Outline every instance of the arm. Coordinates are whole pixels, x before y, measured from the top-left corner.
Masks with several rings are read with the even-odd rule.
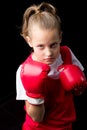
[[[43,120],[45,112],[44,104],[44,100],[46,95],[45,94],[46,90],[45,89],[45,85],[48,73],[50,71],[50,67],[46,64],[41,63],[36,61],[33,61],[31,57],[30,59],[29,59],[25,62],[22,64],[22,67],[20,73],[20,78],[23,86],[25,90],[26,94],[28,98],[27,97],[27,101],[25,101],[27,115],[28,114],[32,119],[33,120],[37,122],[41,122]]]
[[[34,120],[38,121],[39,123],[42,119],[43,121],[44,111],[45,111],[44,106],[44,99],[40,98],[32,98],[27,96],[26,93],[26,92],[22,83],[20,77],[21,66],[20,66],[17,71],[16,76],[16,86],[17,94],[16,99],[19,100],[28,100],[26,101],[25,102],[26,107],[25,105],[25,107],[28,115]]]
[[[27,101],[25,101],[26,109],[27,114],[33,119],[31,120],[33,120],[37,122],[41,122],[43,120],[45,112],[45,109],[44,104],[37,105],[33,105],[31,104]]]

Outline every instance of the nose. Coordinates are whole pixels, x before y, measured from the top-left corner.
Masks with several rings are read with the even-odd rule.
[[[50,48],[46,48],[45,53],[45,54],[47,57],[51,57],[52,55],[53,54],[51,49]]]

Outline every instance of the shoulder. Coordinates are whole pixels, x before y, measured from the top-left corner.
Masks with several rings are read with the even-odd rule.
[[[66,63],[72,63],[72,58],[70,48],[67,46],[62,46],[60,47],[60,51],[63,61]]]
[[[63,53],[70,52],[70,48],[67,46],[61,46],[60,49],[61,53]]]
[[[66,57],[67,56],[71,56],[71,49],[67,46],[61,46],[60,49],[61,56],[62,55]]]
[[[79,66],[82,71],[84,70],[84,68],[80,61],[78,59],[73,52],[70,47],[66,46],[61,46],[60,50],[63,60],[65,60],[65,63],[69,63],[74,64],[78,66]]]

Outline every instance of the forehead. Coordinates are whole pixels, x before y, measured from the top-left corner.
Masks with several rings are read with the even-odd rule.
[[[44,41],[42,42],[48,41],[49,43],[49,40],[53,40],[58,39],[59,36],[57,35],[59,34],[57,29],[45,29],[41,28],[38,26],[34,25],[32,28],[31,36],[32,40],[37,41],[41,41],[39,42]]]
[[[58,28],[46,28],[42,26],[38,23],[34,24],[33,23],[31,31],[42,31],[46,32],[47,31],[51,32],[54,31],[59,32]]]

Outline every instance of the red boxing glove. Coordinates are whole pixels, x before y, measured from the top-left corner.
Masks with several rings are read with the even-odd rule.
[[[31,97],[40,98],[42,97],[45,90],[45,81],[47,77],[48,71],[49,73],[50,67],[46,64],[45,64],[38,62],[34,61],[29,57],[26,62],[25,61],[22,65],[22,67],[20,75],[22,83],[26,91],[27,95]]]
[[[77,94],[79,94],[87,87],[87,83],[85,75],[84,74],[82,70],[81,72],[81,70],[78,66],[74,65],[64,65],[62,66],[61,66],[59,70],[60,72],[60,79],[61,83],[65,90],[69,91],[74,89],[75,90]]]

